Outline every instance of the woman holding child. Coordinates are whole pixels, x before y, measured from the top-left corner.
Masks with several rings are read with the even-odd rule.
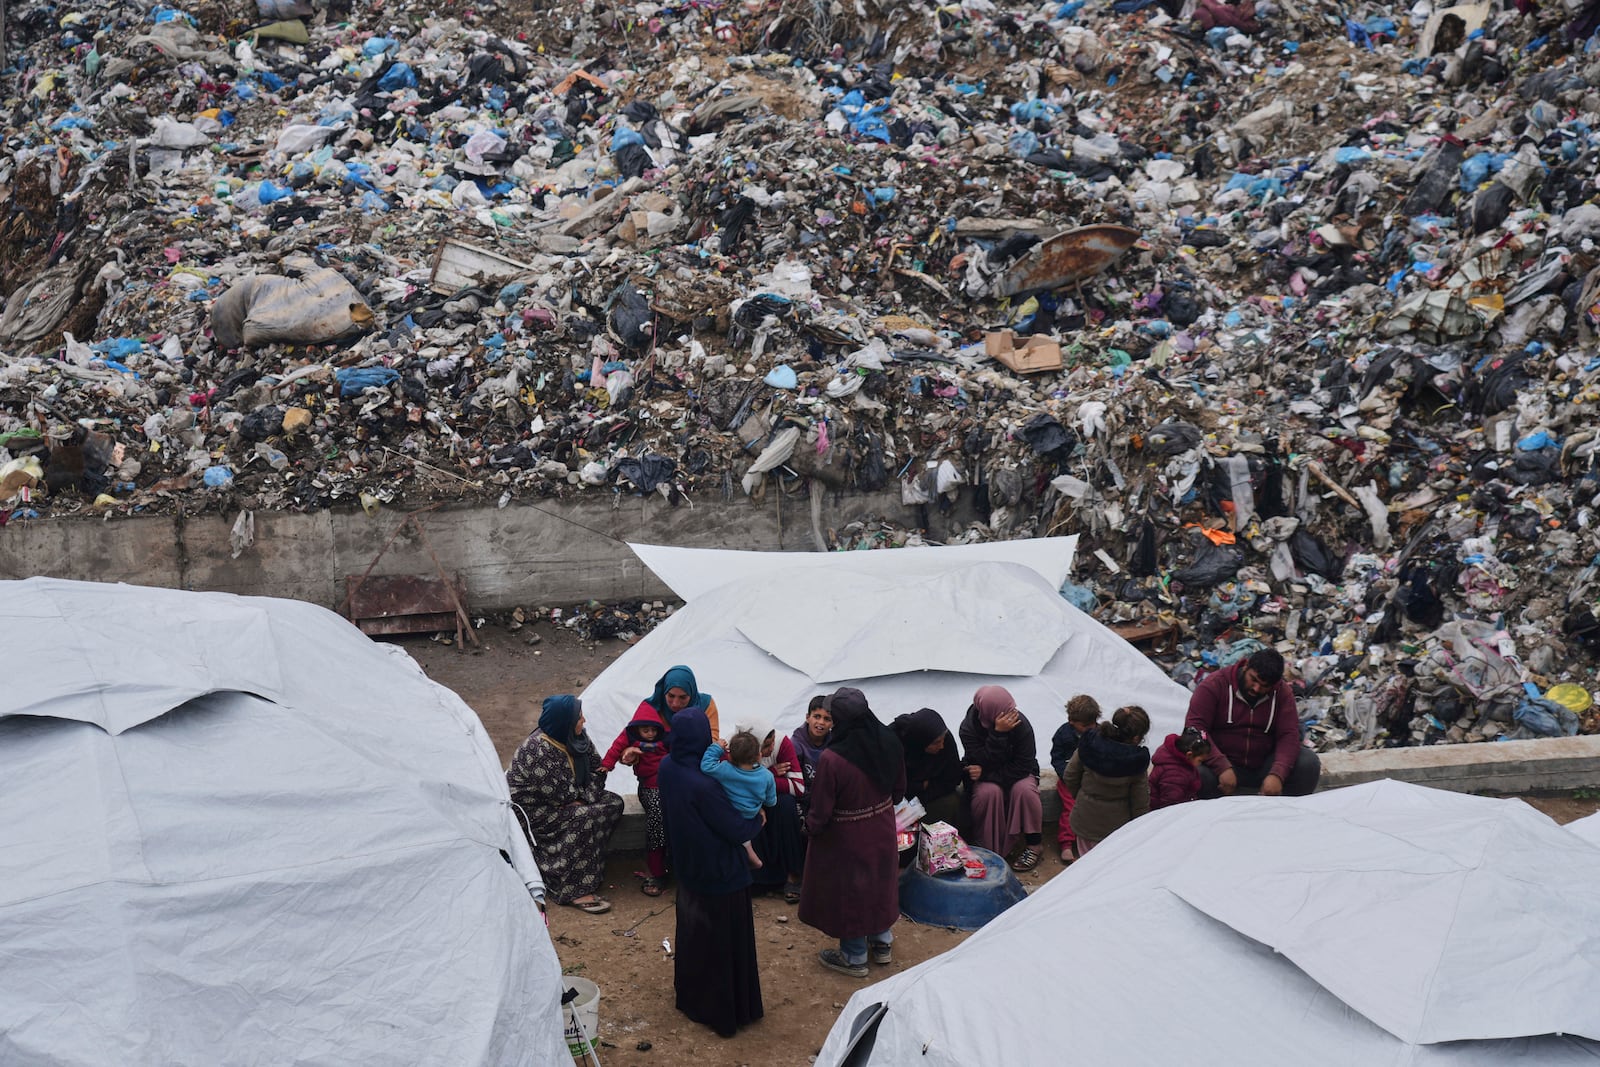
[[[687,708],[673,716],[671,747],[657,775],[677,884],[674,977],[677,1009],[694,1021],[712,1028],[721,1037],[732,1037],[739,1028],[763,1017],[751,898],[751,872],[744,845],[761,831],[761,819],[738,816],[719,783],[701,770],[702,759],[714,740],[705,711]]]

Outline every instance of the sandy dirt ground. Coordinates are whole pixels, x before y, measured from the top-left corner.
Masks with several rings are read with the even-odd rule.
[[[806,1066],[813,1058],[852,991],[866,984],[822,969],[815,954],[834,942],[796,920],[795,909],[777,896],[757,898],[754,908],[766,1018],[727,1041],[680,1016],[673,1007],[673,967],[662,940],[674,938],[672,891],[652,900],[638,891],[641,854],[619,854],[608,863],[608,896],[616,906],[606,915],[592,916],[572,908],[552,907],[548,925],[565,972],[589,978],[601,988],[599,1057],[606,1067]],[[477,631],[483,646],[463,652],[443,642],[420,637],[397,639],[434,679],[456,691],[477,711],[505,764],[536,722],[541,698],[552,693],[577,692],[628,647],[620,641],[585,642],[569,631],[539,620],[514,632],[492,623]],[[903,919],[895,927],[894,962],[887,968],[873,967],[873,979],[907,968],[955,946],[967,935],[955,930],[918,926]],[[1562,823],[1600,809],[1597,799],[1564,795],[1526,799]],[[1031,892],[1064,870],[1049,852],[1045,862],[1021,878]],[[1045,841],[1053,841],[1054,825],[1048,825]]]

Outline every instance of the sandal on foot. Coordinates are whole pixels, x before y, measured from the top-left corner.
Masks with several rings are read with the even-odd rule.
[[[659,897],[662,893],[664,888],[662,881],[654,877],[645,877],[641,886],[641,891],[646,895],[652,897]]]
[[[801,887],[792,883],[784,885],[783,896],[786,903],[792,905],[800,903]]]
[[[1015,871],[1024,872],[1034,869],[1040,860],[1040,853],[1032,847],[1027,847],[1011,865]]]
[[[569,902],[569,906],[575,907],[589,914],[603,914],[611,910],[611,903],[599,897],[595,897],[587,901],[576,901]]]

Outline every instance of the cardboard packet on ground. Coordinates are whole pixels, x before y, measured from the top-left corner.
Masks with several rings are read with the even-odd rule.
[[[956,830],[946,822],[924,823],[919,846],[918,862],[919,868],[930,875],[962,870],[963,865],[962,854],[964,847],[962,840]]]

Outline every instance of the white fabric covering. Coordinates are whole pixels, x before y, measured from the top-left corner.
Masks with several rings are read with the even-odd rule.
[[[332,612],[297,601],[38,579],[0,584],[0,641],[8,653],[8,681],[0,700],[0,920],[0,1062],[57,1065],[408,1062],[446,1066],[563,1060],[559,965],[531,893],[543,887],[512,808],[496,753],[476,716],[454,694],[430,681],[403,651],[371,641]]]
[[[880,720],[931,706],[955,733],[978,686],[994,683],[1006,686],[1034,727],[1042,768],[1047,768],[1051,737],[1065,719],[1065,702],[1076,693],[1089,692],[1108,713],[1122,704],[1140,704],[1152,715],[1151,749],[1181,726],[1189,694],[1136,649],[1060,597],[1056,589],[1071,564],[1075,537],[985,545],[835,553],[768,553],[633,546],[637,554],[687,600],[685,606],[611,664],[582,694],[590,732],[599,746],[609,745],[666,669],[678,664],[691,666],[702,689],[714,696],[724,724],[751,710],[769,716],[784,735],[800,725],[810,696],[848,685],[862,689]],[[607,787],[624,794],[637,788],[632,774],[614,773]],[[990,550],[1019,545],[1008,561]]]
[[[888,1005],[866,1065],[915,1063],[935,1067],[985,1062],[1000,1048],[1009,1062],[1153,1063],[1214,1061],[1245,1065],[1595,1064],[1600,1058],[1597,1000],[1600,852],[1526,805],[1384,781],[1298,798],[1244,797],[1179,805],[1136,820],[957,948],[853,994],[822,1049],[818,1067],[837,1067],[857,1018],[874,1004]],[[1051,1024],[1064,1007],[1093,1025]]]

